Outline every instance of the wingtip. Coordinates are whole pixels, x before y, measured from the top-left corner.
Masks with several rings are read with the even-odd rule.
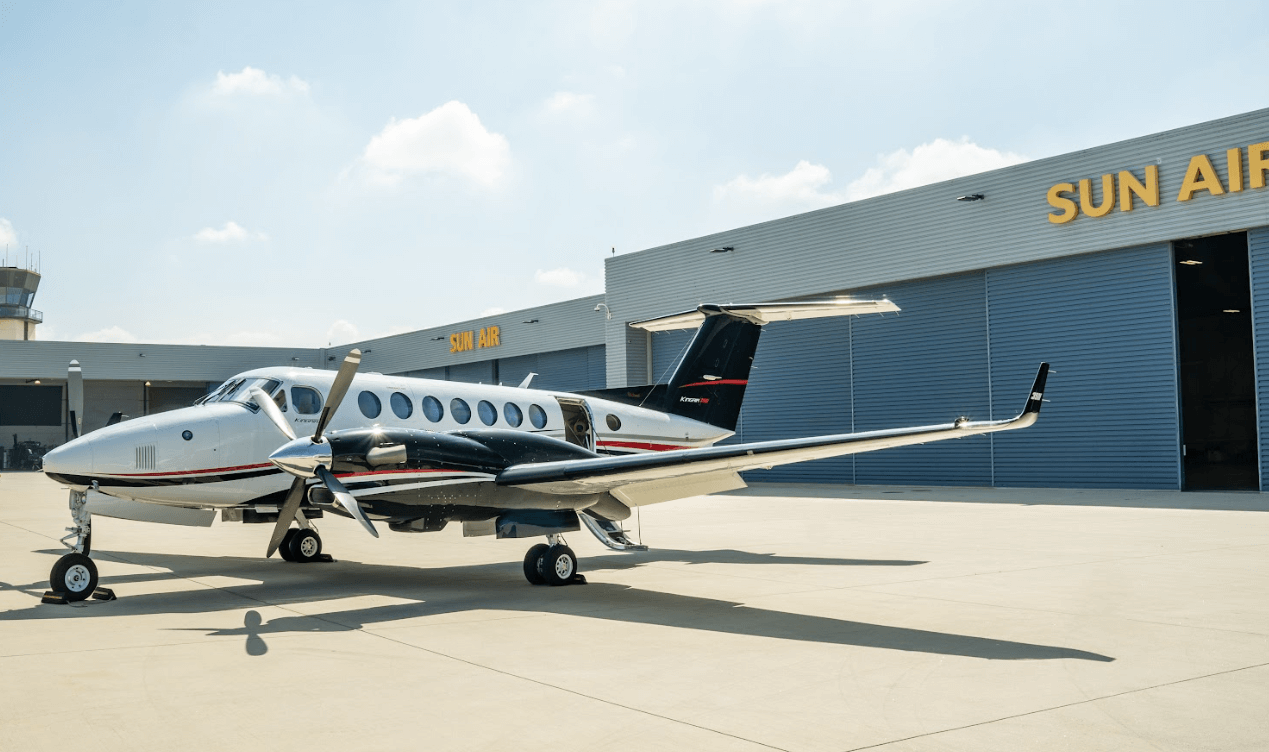
[[[1040,365],[1022,414],[1039,414],[1043,402],[1043,395],[1049,369],[1049,362],[1042,362]]]

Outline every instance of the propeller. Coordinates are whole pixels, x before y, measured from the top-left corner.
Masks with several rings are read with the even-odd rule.
[[[283,504],[279,509],[278,518],[269,543],[266,558],[272,556],[279,546],[303,502],[306,482],[310,478],[315,478],[327,488],[345,510],[374,536],[378,538],[378,532],[362,512],[355,498],[330,470],[333,460],[329,443],[322,436],[347,393],[361,361],[361,352],[354,348],[346,356],[337,373],[312,436],[306,439],[299,438],[274,401],[258,387],[251,391],[254,400],[266,416],[290,441],[269,456],[270,461],[283,470],[296,476]]]
[[[84,395],[82,370],[77,359],[69,362],[67,386],[68,392],[68,409],[72,438],[78,438],[82,435],[84,404]]]

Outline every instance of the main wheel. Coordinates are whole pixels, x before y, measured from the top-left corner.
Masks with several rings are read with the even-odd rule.
[[[321,541],[316,532],[308,529],[295,530],[297,531],[290,541],[289,550],[294,561],[301,563],[313,562],[321,553]]]
[[[295,528],[289,528],[279,546],[278,551],[282,559],[289,562],[296,561],[291,551],[290,546],[291,542],[299,530]]]
[[[542,585],[547,583],[541,572],[542,560],[543,556],[550,547],[545,544],[539,543],[530,548],[524,559],[523,568],[526,579],[533,585]]]
[[[577,561],[574,552],[567,546],[560,544],[548,548],[541,558],[540,573],[548,585],[559,586],[569,584],[577,570]]]
[[[60,558],[55,564],[50,573],[50,585],[52,590],[64,593],[68,601],[82,601],[91,596],[95,590],[98,582],[98,573],[94,562],[87,556],[77,553],[70,553]]]

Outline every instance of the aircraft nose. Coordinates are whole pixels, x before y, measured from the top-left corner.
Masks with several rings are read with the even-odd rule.
[[[93,472],[94,466],[93,447],[91,442],[80,439],[74,440],[54,449],[45,455],[43,459],[43,471],[50,476],[84,476],[89,475]]]

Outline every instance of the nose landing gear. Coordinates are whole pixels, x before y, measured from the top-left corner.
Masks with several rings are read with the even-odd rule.
[[[571,584],[586,584],[585,577],[578,572],[577,559],[575,553],[565,543],[560,535],[549,535],[548,540],[549,544],[538,544],[530,548],[525,557],[523,569],[526,578],[532,585],[546,585],[559,586]]]
[[[85,600],[91,596],[101,599],[113,599],[115,595],[106,588],[98,589],[98,573],[94,562],[89,556],[91,548],[91,515],[86,508],[87,492],[71,490],[69,504],[74,526],[67,529],[69,534],[60,540],[72,551],[58,559],[50,573],[50,592],[45,595],[44,601],[51,603],[65,603]]]

